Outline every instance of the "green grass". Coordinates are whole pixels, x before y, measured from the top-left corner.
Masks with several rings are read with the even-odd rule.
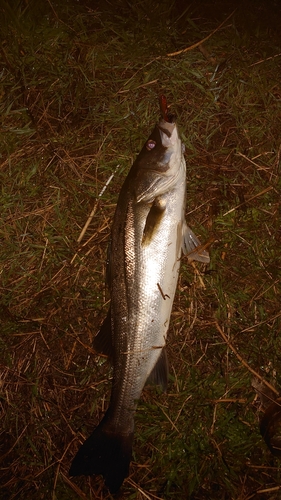
[[[101,478],[68,478],[68,468],[79,445],[98,423],[108,405],[111,382],[111,365],[92,351],[92,341],[106,313],[109,297],[104,285],[107,243],[116,200],[126,174],[159,115],[158,94],[165,93],[178,122],[185,145],[188,170],[186,217],[203,242],[211,242],[211,265],[191,267],[183,257],[168,339],[170,374],[168,393],[163,394],[153,387],[145,387],[136,416],[136,430],[130,478],[124,482],[120,499],[269,500],[280,498],[280,462],[267,448],[258,430],[264,409],[252,386],[253,370],[276,388],[280,389],[280,282],[281,276],[280,237],[280,136],[281,124],[280,79],[281,75],[280,10],[276,2],[269,9],[266,1],[245,2],[228,18],[235,7],[223,1],[213,5],[170,1],[110,2],[53,2],[13,0],[0,2],[1,45],[0,58],[0,198],[1,202],[0,249],[1,472],[1,499],[110,499]],[[94,206],[94,215],[80,243],[76,242]],[[184,50],[212,34],[202,45],[190,50]],[[115,175],[103,194],[99,196],[113,171]],[[182,50],[177,56],[167,55]]]

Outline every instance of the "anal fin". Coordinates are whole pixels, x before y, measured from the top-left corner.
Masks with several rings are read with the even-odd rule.
[[[182,229],[183,234],[182,247],[183,252],[190,260],[194,260],[205,263],[209,263],[210,261],[209,252],[204,249],[200,241],[190,228],[189,228],[184,221]]]
[[[160,355],[155,366],[147,379],[146,383],[151,383],[156,385],[160,385],[162,387],[163,391],[167,391],[168,381],[168,373],[169,375],[168,361],[166,349],[167,348],[163,347]]]

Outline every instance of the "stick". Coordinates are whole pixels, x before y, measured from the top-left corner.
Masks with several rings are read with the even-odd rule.
[[[266,193],[272,189],[273,189],[273,186],[270,186],[263,190],[259,193],[251,197],[247,200],[246,201],[239,204],[231,209],[225,213],[224,212],[223,217],[225,216],[244,205],[256,198]]]
[[[279,392],[268,382],[260,375],[253,369],[247,363],[238,352],[235,347],[231,344],[223,331],[217,322],[215,322],[216,327],[223,339],[231,350],[232,350],[235,355],[238,359],[247,369],[249,371],[256,377],[265,385],[272,391],[275,393],[273,394],[279,395]]]
[[[168,57],[172,57],[189,51],[192,50],[205,42],[215,34],[226,22],[230,19],[237,9],[235,9],[219,26],[206,37],[198,42],[186,48],[172,53],[168,53],[167,55]]]
[[[98,205],[99,199],[104,193],[114,176],[120,166],[120,164],[118,164],[114,171],[110,176],[103,187],[98,196],[98,198],[95,202],[93,209],[88,218],[77,240],[78,243],[80,243],[84,236],[86,232],[88,227],[92,220],[95,214]]]

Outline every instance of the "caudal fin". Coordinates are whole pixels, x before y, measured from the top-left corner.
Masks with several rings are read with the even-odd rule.
[[[132,453],[133,434],[124,435],[106,432],[104,425],[105,417],[94,431],[81,447],[74,458],[69,472],[70,476],[88,475],[99,474],[103,475],[106,485],[111,493],[116,493],[129,473],[129,469]]]

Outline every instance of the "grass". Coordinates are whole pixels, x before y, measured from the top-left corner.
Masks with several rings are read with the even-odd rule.
[[[253,371],[278,392],[281,384],[280,375],[280,151],[281,108],[280,99],[281,54],[277,3],[244,1],[235,11],[231,1],[214,5],[179,2],[86,2],[42,2],[15,0],[0,2],[1,44],[0,91],[1,126],[0,153],[1,219],[0,231],[1,409],[1,499],[110,499],[101,478],[68,478],[68,469],[76,450],[102,417],[109,400],[111,369],[108,363],[92,351],[92,341],[106,313],[109,299],[104,286],[107,241],[118,193],[126,174],[158,116],[158,95],[164,91],[177,117],[185,145],[188,170],[186,219],[203,241],[211,243],[211,266],[191,266],[183,259],[168,339],[170,377],[168,394],[146,386],[136,414],[136,432],[131,473],[120,494],[120,499],[191,499],[272,500],[280,497],[280,461],[267,448],[258,429],[265,408],[253,386]],[[93,215],[81,241],[77,241],[92,211]],[[207,38],[205,42],[189,50],[185,49]]]

